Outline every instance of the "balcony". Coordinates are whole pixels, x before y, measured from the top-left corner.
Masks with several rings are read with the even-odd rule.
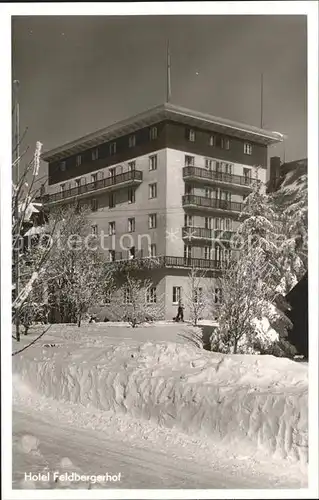
[[[203,168],[199,168],[194,166],[187,166],[183,168],[183,179],[201,182],[205,182],[206,186],[207,184],[218,185],[224,187],[230,188],[231,187],[238,188],[245,191],[251,191],[253,183],[256,179],[249,177],[230,174],[227,173],[209,170]]]
[[[127,172],[95,181],[91,183],[64,190],[60,192],[52,194],[48,194],[41,197],[42,203],[47,204],[69,201],[74,198],[78,199],[87,197],[93,194],[98,194],[115,190],[124,187],[128,187],[141,184],[143,177],[142,171],[137,170],[133,170]]]
[[[189,241],[196,240],[207,240],[211,241],[216,240],[225,241],[229,241],[235,233],[234,231],[215,229],[210,229],[202,227],[194,227],[186,226],[182,228],[182,238]]]
[[[112,265],[121,273],[133,270],[151,270],[165,268],[181,268],[190,269],[194,267],[196,268],[205,269],[212,271],[221,269],[221,261],[217,260],[204,259],[200,258],[177,257],[171,256],[157,256],[155,257],[138,258],[122,260],[117,260],[109,263]]]
[[[243,204],[239,202],[233,202],[219,199],[215,198],[211,198],[193,195],[184,195],[182,198],[182,203],[183,207],[187,208],[191,208],[201,210],[206,210],[220,212],[242,212]]]

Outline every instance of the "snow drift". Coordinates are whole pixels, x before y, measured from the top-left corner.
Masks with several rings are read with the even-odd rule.
[[[63,335],[45,347],[32,347],[13,358],[13,369],[23,380],[45,396],[106,410],[126,413],[134,417],[147,419],[171,428],[175,426],[188,434],[201,436],[227,446],[233,453],[245,451],[251,455],[259,452],[304,463],[308,461],[307,387],[308,365],[270,356],[238,355],[224,355],[203,351],[191,346],[168,342],[139,344],[127,340],[116,345],[108,344],[103,335],[87,340]]]

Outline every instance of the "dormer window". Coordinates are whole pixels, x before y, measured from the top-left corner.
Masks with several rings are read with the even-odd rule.
[[[150,132],[150,138],[151,140],[155,140],[157,137],[157,127],[153,126],[155,127],[151,127]]]
[[[130,137],[129,135],[129,145],[130,149],[131,147],[135,147],[136,143],[136,137],[135,135],[131,135]]]
[[[82,159],[81,155],[77,155],[76,158],[76,166],[80,166],[82,161]]]
[[[221,148],[224,149],[229,150],[230,148],[230,142],[228,138],[222,137],[221,140]]]
[[[248,143],[244,143],[244,154],[251,155],[252,155],[252,144]]]
[[[215,147],[215,137],[214,135],[210,135],[209,138],[209,145],[213,147],[214,145]]]
[[[187,132],[187,140],[191,142],[195,142],[196,134],[195,136],[195,131],[192,129],[187,129],[186,134]]]
[[[61,161],[60,164],[60,169],[61,171],[65,171],[66,169],[66,161]]]
[[[99,155],[99,153],[98,155],[99,151],[98,148],[94,148],[96,149],[92,150],[92,161],[94,161],[98,159]]]
[[[114,142],[110,144],[110,154],[112,155],[116,154],[116,142]]]

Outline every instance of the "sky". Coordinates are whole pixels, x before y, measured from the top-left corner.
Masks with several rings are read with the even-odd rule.
[[[263,72],[263,114],[264,128],[288,135],[286,143],[270,148],[269,156],[280,156],[288,161],[307,157],[307,16],[253,16],[212,16],[21,16],[12,18],[12,60],[13,78],[20,81],[19,99],[20,107],[21,133],[28,127],[23,146],[28,146],[32,152],[36,141],[41,141],[45,151],[104,127],[164,102],[166,95],[166,43],[170,40],[172,97],[171,102],[188,108],[256,126],[260,126],[261,76]]]

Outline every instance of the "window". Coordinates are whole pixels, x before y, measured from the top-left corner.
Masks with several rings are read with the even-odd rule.
[[[252,145],[249,143],[244,143],[244,154],[251,155],[252,155]]]
[[[66,169],[66,161],[61,161],[60,164],[60,169],[61,171],[65,171]]]
[[[195,303],[202,303],[203,301],[203,289],[202,287],[198,287],[193,290],[193,298]]]
[[[98,200],[96,199],[92,199],[91,202],[91,210],[93,211],[97,211],[98,209]]]
[[[212,218],[210,217],[205,217],[205,229],[211,229],[212,227]]]
[[[149,198],[152,199],[157,197],[157,183],[151,183],[153,184],[149,184]]]
[[[177,304],[181,298],[182,294],[182,288],[178,286],[173,286],[172,300],[173,304]]]
[[[212,198],[213,190],[210,188],[205,188],[205,197],[208,198]]]
[[[129,287],[126,287],[124,290],[124,303],[127,304],[131,304],[132,302],[132,292]]]
[[[185,156],[185,166],[187,167],[191,166],[195,166],[195,158],[194,156],[186,155]]]
[[[195,142],[195,131],[192,129],[188,129],[186,130],[186,134],[187,140],[189,140],[191,142]]]
[[[156,255],[156,244],[151,244],[149,247],[149,257],[155,257]]]
[[[148,304],[152,304],[156,303],[157,299],[156,292],[156,287],[149,287],[147,290],[146,296],[146,300]]]
[[[75,181],[76,187],[80,187],[81,183],[81,179],[79,178],[80,179],[75,179]]]
[[[204,259],[210,259],[210,247],[204,247]]]
[[[244,183],[250,185],[251,181],[251,169],[247,168],[243,168],[244,179]]]
[[[77,166],[81,165],[82,161],[82,159],[81,155],[77,155],[76,158],[76,166]]]
[[[99,152],[98,148],[96,148],[92,150],[92,161],[93,161],[97,160],[99,156]]]
[[[191,245],[184,245],[184,258],[188,259],[191,258],[192,249]]]
[[[129,162],[128,163],[128,167],[129,171],[135,171],[136,167],[136,161],[131,161]]]
[[[136,143],[136,137],[135,135],[131,135],[130,137],[129,135],[129,145],[130,149],[131,147],[135,147]]]
[[[109,174],[112,180],[112,182],[115,182],[116,172],[116,167],[111,168],[109,170]]]
[[[112,142],[114,143],[110,143],[109,150],[110,151],[110,155],[115,155],[116,153],[116,142]]]
[[[210,135],[209,138],[209,145],[211,146],[215,146],[215,137],[214,135]]]
[[[129,188],[128,191],[128,202],[131,203],[135,203],[135,189],[133,188]]]
[[[115,250],[109,250],[109,260],[112,262],[116,261],[115,260]]]
[[[213,170],[213,160],[209,159],[205,159],[205,168],[209,170]]]
[[[153,126],[155,127],[151,127],[150,130],[150,140],[155,140],[157,137],[157,127]]]
[[[98,226],[96,225],[92,225],[91,228],[91,235],[96,236],[97,236],[98,232]]]
[[[114,235],[116,232],[116,225],[115,221],[111,221],[110,223],[109,221],[109,235]]]
[[[116,205],[116,197],[115,193],[110,193],[109,196],[109,208],[114,208]]]
[[[230,142],[228,138],[222,137],[221,136],[220,143],[220,147],[223,149],[229,150],[230,148]]]
[[[157,227],[157,214],[155,213],[151,214],[149,214],[148,219],[148,225],[149,229],[153,229]]]
[[[91,176],[91,182],[94,183],[97,181],[97,173],[93,174]]]
[[[62,193],[65,192],[65,183],[64,183],[60,185],[60,188]]]
[[[112,291],[111,289],[107,289],[106,291],[105,298],[105,303],[110,304],[111,302],[112,295]]]
[[[149,157],[149,170],[152,171],[157,169],[157,155],[153,155]]]
[[[128,221],[128,232],[134,232],[135,230],[135,218],[129,218]]]
[[[193,216],[186,214],[184,216],[184,226],[187,227],[192,227],[193,225]]]
[[[224,167],[225,174],[230,175],[232,175],[233,171],[233,165],[231,164],[226,163],[225,162]]]
[[[214,303],[216,304],[220,304],[222,299],[222,292],[221,288],[215,288],[214,293]]]

